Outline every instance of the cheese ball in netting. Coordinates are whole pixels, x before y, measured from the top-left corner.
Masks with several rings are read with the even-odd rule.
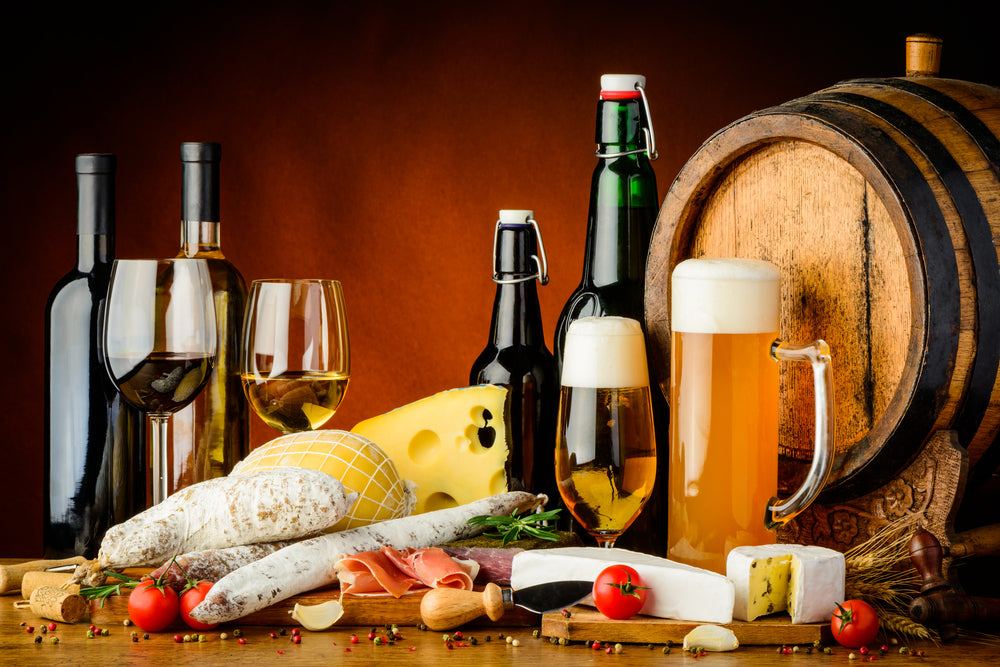
[[[280,436],[256,449],[236,465],[230,474],[237,475],[283,467],[299,467],[323,471],[339,479],[348,490],[358,492],[359,498],[347,515],[325,532],[331,532],[358,527],[387,520],[408,516],[412,512],[415,502],[414,484],[401,478],[391,458],[372,441],[362,436],[342,430],[318,430]]]

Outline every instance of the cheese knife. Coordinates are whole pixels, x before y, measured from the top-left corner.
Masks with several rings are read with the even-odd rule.
[[[420,611],[423,622],[429,629],[437,631],[452,629],[486,614],[493,621],[499,620],[505,612],[516,605],[532,612],[542,614],[563,609],[579,602],[591,594],[594,582],[585,580],[548,582],[518,589],[502,588],[493,583],[488,583],[482,591],[466,590],[450,588],[434,588],[427,592],[421,600]]]

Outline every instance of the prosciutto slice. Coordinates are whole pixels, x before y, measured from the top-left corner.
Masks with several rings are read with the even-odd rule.
[[[399,550],[383,547],[382,552],[406,574],[419,580],[426,586],[432,588],[456,588],[470,591],[479,568],[478,564],[473,561],[458,562],[439,547]]]
[[[394,597],[398,598],[414,587],[422,586],[421,582],[416,576],[411,576],[399,568],[394,560],[381,551],[368,551],[341,558],[336,565],[337,575],[340,582],[342,593],[355,594],[388,592]]]
[[[443,549],[437,547],[396,549],[385,545],[380,550],[363,552],[340,558],[335,565],[342,593],[353,594],[378,593],[387,592],[397,598],[416,588],[429,588],[446,587],[471,590],[479,567],[474,561],[458,561],[449,556]]]

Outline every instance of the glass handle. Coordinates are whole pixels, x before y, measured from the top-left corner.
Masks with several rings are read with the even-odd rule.
[[[771,356],[779,361],[808,361],[812,364],[815,396],[815,422],[814,453],[811,467],[801,487],[787,500],[781,501],[777,498],[772,498],[765,511],[765,524],[770,531],[790,521],[812,503],[826,484],[832,469],[834,454],[834,436],[835,422],[833,396],[832,364],[829,346],[822,339],[806,345],[795,345],[776,340],[771,347]]]

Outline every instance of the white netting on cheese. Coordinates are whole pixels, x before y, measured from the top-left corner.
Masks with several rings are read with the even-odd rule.
[[[231,474],[236,475],[288,466],[319,470],[338,478],[348,490],[357,492],[359,497],[349,513],[329,530],[342,530],[409,515],[415,503],[414,484],[401,478],[391,458],[373,442],[357,434],[339,430],[316,430],[280,436],[256,449],[235,466]]]

